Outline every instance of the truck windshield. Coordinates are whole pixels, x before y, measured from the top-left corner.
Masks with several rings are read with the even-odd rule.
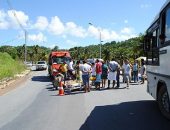
[[[47,64],[43,61],[40,61],[36,64]]]
[[[68,63],[70,59],[69,57],[52,57],[53,64],[54,63],[61,64],[65,62]]]

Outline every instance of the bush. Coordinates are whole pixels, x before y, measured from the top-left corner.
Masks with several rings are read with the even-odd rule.
[[[1,53],[0,51],[0,80],[7,77],[12,77],[16,74],[22,72],[25,68],[25,66],[22,62],[14,60],[8,53]]]

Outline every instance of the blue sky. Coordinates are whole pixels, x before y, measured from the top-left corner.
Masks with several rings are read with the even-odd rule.
[[[101,32],[101,37],[102,41],[106,42],[115,41],[123,41],[128,39],[139,35],[139,33],[144,33],[166,0],[21,0],[0,0],[0,45],[9,45],[16,46],[24,44],[24,33],[23,29],[27,31],[27,45],[33,45],[37,44],[41,46],[44,46],[52,48],[56,45],[61,49],[68,49],[72,47],[79,46],[87,46],[93,44],[99,44],[99,32]],[[23,28],[19,27],[17,19]],[[94,25],[89,25],[90,22]]]

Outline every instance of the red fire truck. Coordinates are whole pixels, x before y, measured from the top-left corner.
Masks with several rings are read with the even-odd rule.
[[[57,75],[59,72],[60,65],[64,62],[69,63],[69,62],[71,58],[69,51],[54,51],[50,53],[48,61],[49,63],[48,69],[49,75],[53,77]]]

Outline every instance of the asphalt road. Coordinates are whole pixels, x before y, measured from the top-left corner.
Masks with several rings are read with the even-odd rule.
[[[47,71],[39,71],[31,73],[32,76],[22,84],[15,89],[0,97],[0,130],[170,130],[170,121],[168,121],[163,117],[159,111],[156,103],[150,95],[146,91],[146,84],[142,85],[131,84],[129,89],[123,88],[127,85],[122,84],[120,89],[101,90],[101,91],[94,90],[89,93],[79,92],[81,91],[76,91],[69,95],[62,96],[58,96],[58,91],[54,91],[52,88],[52,85],[47,75]]]

